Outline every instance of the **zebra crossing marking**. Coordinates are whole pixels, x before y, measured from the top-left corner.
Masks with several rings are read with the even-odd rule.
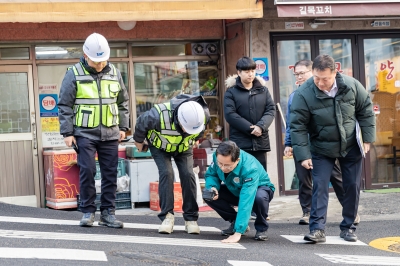
[[[398,257],[373,256],[350,255],[334,254],[319,254],[315,254],[333,263],[342,264],[346,264],[369,265],[386,265],[399,266],[400,264],[400,258]]]
[[[0,258],[26,259],[40,259],[63,260],[68,260],[91,261],[108,261],[107,257],[104,251],[85,250],[71,249],[49,248],[8,248],[0,247]]]
[[[242,261],[232,260],[228,260],[227,262],[232,265],[235,266],[250,266],[248,265],[255,266],[272,266],[274,265],[267,263],[269,262],[257,261]]]
[[[80,221],[76,220],[70,220],[50,219],[23,217],[0,216],[0,222],[22,223],[37,224],[63,225],[71,225],[78,226]],[[135,229],[145,229],[158,230],[160,224],[154,224],[132,223],[124,223],[124,228]],[[213,227],[205,226],[200,226],[200,231],[205,232],[221,232],[221,230],[217,228]],[[174,231],[184,231],[186,226],[174,225]],[[93,226],[99,226],[96,221]]]
[[[7,230],[0,230],[0,237],[9,238],[31,239],[52,240],[60,240],[83,241],[88,241],[128,243],[162,245],[188,246],[195,247],[235,249],[247,249],[239,243],[226,244],[218,240],[211,240],[195,239],[151,237],[132,236],[116,235],[98,234],[64,233],[29,231]]]
[[[360,241],[352,242],[346,241],[338,236],[326,236],[326,242],[322,243],[315,243],[318,244],[326,244],[343,245],[362,246],[366,246],[368,245]],[[283,237],[294,243],[301,244],[312,244],[312,242],[304,240],[304,236],[294,235],[280,235]]]

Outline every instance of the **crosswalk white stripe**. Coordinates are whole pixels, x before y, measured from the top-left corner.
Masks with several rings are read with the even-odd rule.
[[[348,255],[336,254],[319,254],[315,254],[333,263],[343,264],[347,264],[370,265],[392,265],[399,266],[400,264],[400,258],[398,257],[373,256]]]
[[[227,262],[232,265],[235,266],[250,266],[248,265],[255,266],[272,266],[272,264],[267,263],[269,262],[257,261],[242,261],[232,260],[228,260]]]
[[[106,255],[104,251],[85,250],[69,249],[47,248],[0,248],[0,258],[39,259],[69,260],[92,261],[108,261]]]
[[[86,241],[110,242],[129,243],[135,243],[159,245],[191,246],[194,247],[222,248],[231,249],[246,249],[245,247],[237,243],[229,244],[225,244],[218,240],[189,239],[180,238],[156,237],[127,236],[119,235],[91,234],[63,233],[23,231],[11,230],[0,230],[0,237],[15,238],[57,240]]]
[[[71,220],[49,219],[38,218],[24,217],[20,217],[0,216],[0,222],[24,223],[37,224],[65,225],[79,225],[79,221],[75,220]],[[124,228],[137,229],[145,229],[158,230],[160,224],[153,224],[131,223],[124,223]],[[200,226],[200,231],[205,232],[220,232],[221,230],[217,228],[213,227],[205,226]],[[185,226],[174,225],[174,231],[185,231]],[[93,226],[99,226],[96,221]]]
[[[319,244],[327,244],[344,245],[363,246],[364,246],[368,245],[360,241],[352,242],[346,241],[338,236],[326,236],[326,242],[322,243],[316,243]],[[304,240],[304,236],[292,235],[280,235],[283,237],[295,243],[303,244],[307,244],[311,243],[310,241],[306,241]]]

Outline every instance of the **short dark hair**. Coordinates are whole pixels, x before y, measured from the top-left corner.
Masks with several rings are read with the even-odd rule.
[[[254,60],[248,57],[242,57],[237,61],[236,68],[238,71],[247,70],[252,70],[256,69],[256,64]]]
[[[319,55],[314,59],[312,68],[313,70],[316,69],[322,71],[323,71],[328,68],[329,70],[330,68],[331,72],[335,71],[336,68],[334,59],[329,55],[325,54],[321,54],[323,55]]]
[[[240,149],[236,144],[235,142],[228,140],[226,141],[224,141],[220,144],[219,145],[216,151],[216,154],[218,155],[226,156],[230,155],[231,157],[232,162],[236,162],[238,160],[240,153]]]
[[[298,66],[304,66],[308,69],[312,69],[311,68],[313,65],[313,61],[306,59],[302,59],[304,60],[301,60],[295,63],[294,68],[294,69]]]

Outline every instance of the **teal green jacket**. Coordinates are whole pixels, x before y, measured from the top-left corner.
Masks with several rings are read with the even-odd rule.
[[[231,193],[239,198],[238,211],[234,229],[239,233],[244,234],[247,228],[258,187],[263,186],[268,186],[273,191],[275,191],[275,187],[270,181],[268,174],[256,158],[242,150],[240,150],[240,161],[234,170],[225,178],[225,174],[218,166],[215,152],[213,155],[213,160],[205,175],[205,187],[209,189],[214,186],[219,192],[221,183],[223,181]]]

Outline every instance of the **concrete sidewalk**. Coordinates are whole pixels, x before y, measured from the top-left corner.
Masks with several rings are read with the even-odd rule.
[[[360,196],[359,213],[361,217],[361,221],[392,220],[400,220],[400,193],[394,193],[384,194],[361,192]],[[284,196],[276,197],[271,201],[269,214],[271,223],[278,222],[298,223],[298,222],[302,215],[302,211],[298,199],[298,195],[294,196]],[[341,214],[342,208],[334,193],[330,193],[330,196],[328,210],[328,222],[341,222],[342,218]],[[116,215],[144,215],[155,216],[159,213],[157,211],[153,211],[148,208],[134,208],[136,209],[117,210]],[[204,212],[200,212],[200,217],[220,217],[215,211],[206,211]],[[182,217],[182,213],[175,213],[175,217]]]

